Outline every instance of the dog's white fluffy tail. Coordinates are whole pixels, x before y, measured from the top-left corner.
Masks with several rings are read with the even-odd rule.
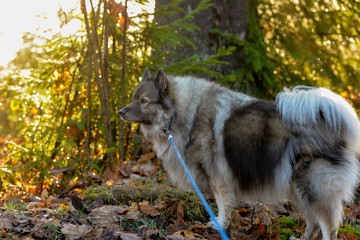
[[[282,117],[285,124],[302,128],[322,126],[320,125],[325,123],[325,127],[332,133],[339,135],[342,130],[346,129],[346,139],[349,147],[355,151],[360,153],[360,123],[357,115],[352,107],[345,99],[325,88],[315,88],[303,86],[297,86],[291,91],[286,88],[281,92],[278,95],[276,99],[277,110]]]

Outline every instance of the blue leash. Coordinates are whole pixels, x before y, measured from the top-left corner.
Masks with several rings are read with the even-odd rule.
[[[168,125],[165,129],[168,137],[168,139],[171,143],[180,161],[192,184],[196,191],[206,210],[215,224],[221,236],[224,240],[230,240],[223,228],[222,228],[217,220],[215,215],[204,197],[194,180],[189,171],[186,165],[176,147],[172,139],[172,135],[171,135],[169,130],[169,126]]]

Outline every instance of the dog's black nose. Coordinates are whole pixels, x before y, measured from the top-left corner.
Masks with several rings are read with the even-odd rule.
[[[122,116],[123,115],[127,112],[126,111],[123,107],[123,109],[119,110],[119,112]]]

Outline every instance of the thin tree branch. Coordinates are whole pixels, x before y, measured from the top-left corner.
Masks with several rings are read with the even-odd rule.
[[[126,55],[126,41],[127,23],[128,19],[127,18],[127,6],[128,0],[125,0],[124,19],[123,31],[122,48],[122,106],[126,105]],[[119,136],[120,134],[119,143],[120,147],[119,150],[119,154],[121,159],[125,159],[125,148],[124,123],[125,122],[121,121],[119,127]]]

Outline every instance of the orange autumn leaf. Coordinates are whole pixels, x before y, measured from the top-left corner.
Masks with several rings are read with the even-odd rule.
[[[38,108],[37,109],[34,105],[31,109],[31,113],[34,115],[37,115],[39,111]]]
[[[349,240],[354,240],[358,239],[358,236],[355,234],[353,234],[346,232],[340,234],[340,239]]]
[[[242,208],[237,211],[240,213],[247,213],[248,211],[244,208]]]

